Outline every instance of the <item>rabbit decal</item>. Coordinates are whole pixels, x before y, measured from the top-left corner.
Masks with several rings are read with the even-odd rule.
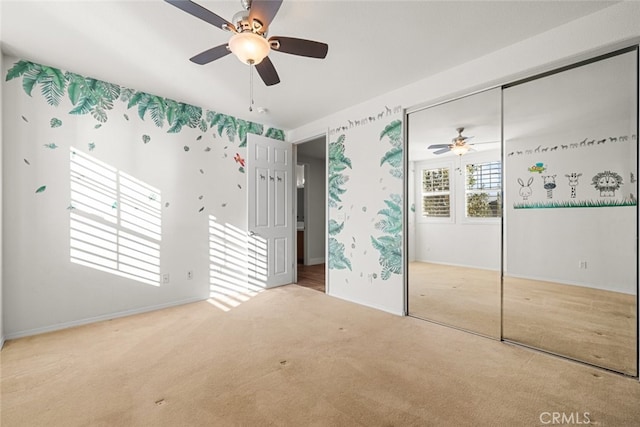
[[[534,179],[533,177],[530,177],[525,186],[525,184],[521,178],[518,178],[517,181],[521,187],[520,186],[519,194],[523,199],[524,201],[528,200],[528,197],[531,196],[532,192],[531,185],[533,183]]]

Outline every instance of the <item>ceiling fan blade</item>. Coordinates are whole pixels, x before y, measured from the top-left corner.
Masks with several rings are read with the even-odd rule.
[[[491,144],[496,144],[502,142],[498,140],[495,141],[485,141],[481,142],[469,143],[466,145],[474,145]]]
[[[328,50],[328,45],[320,42],[296,38],[275,36],[268,39],[273,49],[281,52],[295,55],[322,59],[326,57]]]
[[[232,52],[227,48],[227,44],[223,44],[207,50],[202,52],[189,59],[196,64],[202,65],[206,64],[221,58],[227,55]]]
[[[164,0],[168,3],[200,19],[224,30],[226,25],[232,28],[236,28],[231,23],[205,8],[189,0]]]
[[[439,150],[433,152],[433,154],[437,154],[436,155],[445,153],[451,151],[451,150],[447,145],[447,148],[443,148]]]
[[[265,85],[270,86],[277,84],[281,81],[273,64],[270,60],[269,57],[265,57],[259,64],[255,65],[256,70],[265,84]]]
[[[282,3],[282,0],[252,0],[251,5],[249,11],[249,22],[253,22],[254,19],[258,20],[263,26],[266,29],[270,24],[277,13]]]
[[[429,146],[426,148],[431,149],[436,149],[441,148],[448,147],[451,145],[449,144],[433,144]]]

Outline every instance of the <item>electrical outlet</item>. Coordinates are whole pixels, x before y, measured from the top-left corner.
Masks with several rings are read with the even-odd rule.
[[[587,269],[587,261],[586,261],[583,260],[579,262],[579,268],[582,269]]]
[[[164,273],[162,276],[162,282],[165,283],[165,284],[170,282],[170,277],[168,273]]]
[[[187,279],[189,280],[193,279],[193,271],[189,270],[187,273]]]

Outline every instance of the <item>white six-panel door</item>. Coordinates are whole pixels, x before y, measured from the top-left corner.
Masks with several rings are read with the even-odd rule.
[[[293,187],[292,179],[294,171],[292,152],[292,144],[250,134],[248,138],[247,168],[248,182],[248,222],[250,267],[252,278],[267,288],[293,283],[293,234],[294,230],[293,213]]]

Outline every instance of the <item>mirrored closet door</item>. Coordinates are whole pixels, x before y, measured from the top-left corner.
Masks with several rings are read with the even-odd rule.
[[[503,331],[504,339],[627,374],[637,376],[637,223],[637,203],[638,89],[637,50],[633,49],[505,87],[503,92],[504,130],[504,216]]]
[[[413,112],[408,115],[408,200],[409,204],[408,233],[408,315],[463,329],[500,340],[500,279],[502,188],[501,177],[501,90],[497,88]]]

